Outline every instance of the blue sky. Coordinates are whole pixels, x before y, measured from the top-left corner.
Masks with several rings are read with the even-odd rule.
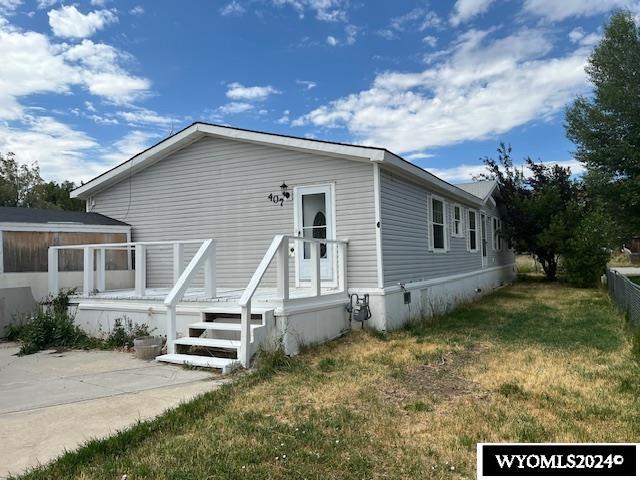
[[[527,155],[581,169],[571,158],[572,145],[564,138],[563,117],[564,106],[579,94],[590,92],[583,66],[612,8],[627,8],[640,13],[639,0],[514,0],[400,1],[329,0],[139,1],[93,0],[74,3],[51,0],[0,0],[0,152],[14,151],[22,162],[38,161],[45,179],[85,181],[196,120],[309,137],[386,147],[452,182],[469,181],[481,168],[480,156],[493,155],[500,139],[512,144],[517,159]]]

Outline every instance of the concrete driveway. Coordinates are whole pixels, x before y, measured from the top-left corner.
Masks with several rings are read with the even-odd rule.
[[[11,473],[16,474],[40,463],[45,463],[93,438],[107,436],[140,420],[151,418],[199,394],[217,388],[227,380],[208,372],[189,370],[179,367],[138,360],[130,353],[99,351],[73,351],[58,353],[51,351],[20,357],[15,356],[18,350],[16,344],[0,343],[0,446],[0,479]]]

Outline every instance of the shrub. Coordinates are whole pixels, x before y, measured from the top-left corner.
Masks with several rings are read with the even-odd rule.
[[[151,335],[148,325],[133,323],[129,318],[116,319],[114,327],[105,339],[98,339],[90,336],[74,323],[74,317],[68,313],[69,297],[73,294],[73,290],[64,290],[54,297],[49,297],[39,305],[37,310],[25,323],[17,323],[7,326],[6,333],[7,339],[20,342],[20,355],[25,355],[51,348],[78,348],[82,349],[95,348],[111,349],[118,348],[132,348],[134,338]]]
[[[11,341],[18,341],[22,333],[24,326],[24,322],[18,323],[11,323],[5,327],[5,336],[6,340]]]
[[[151,332],[149,329],[148,325],[135,323],[130,319],[124,316],[121,320],[120,318],[114,320],[114,327],[104,341],[102,347],[107,349],[122,348],[133,348],[133,339],[140,337],[149,336]]]
[[[585,215],[578,226],[573,237],[569,241],[563,258],[568,280],[572,285],[580,287],[593,287],[597,285],[601,276],[604,272],[611,253],[608,249],[609,237],[611,231],[609,218],[602,211],[595,210]]]
[[[49,348],[92,348],[98,345],[98,341],[88,336],[84,331],[74,324],[73,317],[68,313],[69,297],[74,291],[67,290],[54,297],[50,297],[38,307],[27,323],[11,327],[10,332],[12,337],[21,343],[19,355],[31,354]]]

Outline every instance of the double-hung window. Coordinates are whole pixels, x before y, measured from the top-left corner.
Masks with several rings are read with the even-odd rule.
[[[446,243],[446,232],[445,209],[444,200],[432,196],[431,203],[431,246],[433,250],[440,251],[446,251],[447,246]]]
[[[499,234],[498,219],[495,217],[493,217],[492,222],[492,247],[494,251],[498,251],[498,238]]]
[[[474,252],[478,250],[477,223],[477,213],[473,210],[468,210],[468,244],[469,250]]]
[[[463,214],[462,207],[457,204],[453,204],[453,236],[460,237],[464,236],[463,229]]]

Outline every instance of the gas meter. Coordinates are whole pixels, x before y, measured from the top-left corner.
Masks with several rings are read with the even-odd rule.
[[[364,321],[368,320],[371,316],[371,313],[369,305],[369,294],[364,294],[362,297],[355,293],[350,296],[350,302],[346,310],[350,313],[351,321],[355,321],[360,322],[364,325]]]

